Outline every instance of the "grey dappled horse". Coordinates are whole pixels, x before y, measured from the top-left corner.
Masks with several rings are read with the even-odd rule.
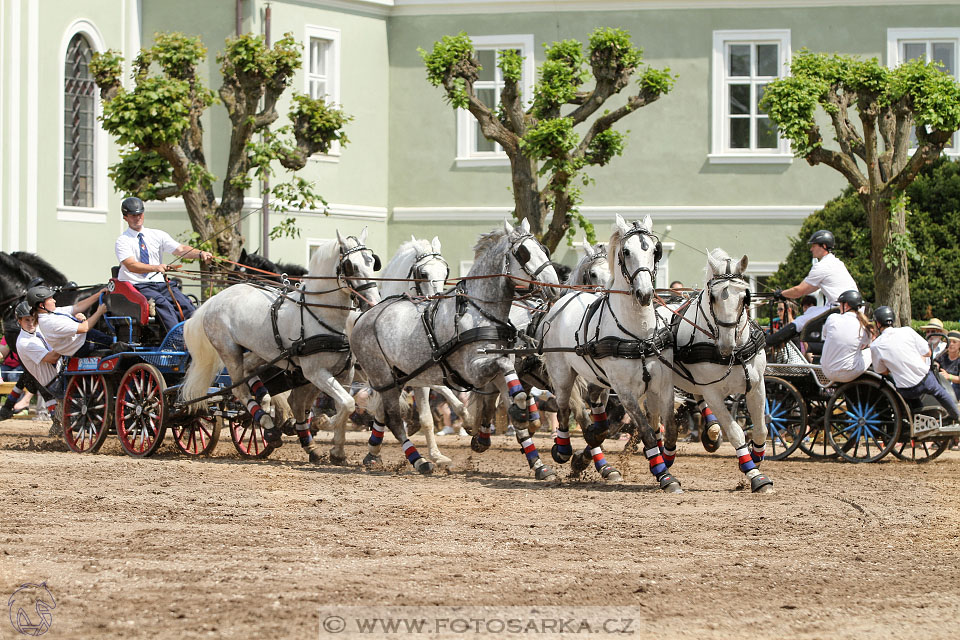
[[[622,476],[604,457],[601,445],[608,432],[606,405],[610,388],[615,391],[620,401],[639,429],[651,470],[664,491],[681,492],[680,483],[668,471],[675,452],[676,430],[673,420],[672,346],[667,325],[656,315],[653,304],[656,271],[662,245],[653,233],[651,217],[629,225],[618,215],[610,238],[608,262],[612,277],[611,292],[597,294],[582,292],[569,293],[555,303],[539,327],[545,362],[559,407],[559,426],[553,451],[554,459],[562,463],[573,455],[568,429],[571,391],[579,377],[587,382],[594,423],[584,430],[584,436],[597,470],[605,480],[618,481]],[[662,444],[650,424],[658,426],[662,417],[669,423],[666,439]]]
[[[756,468],[764,458],[766,437],[764,375],[766,360],[762,330],[749,318],[750,291],[744,272],[748,264],[747,255],[736,261],[719,248],[709,252],[706,269],[706,286],[697,296],[675,310],[660,306],[658,313],[674,326],[675,346],[675,371],[672,383],[686,392],[702,397],[719,422],[726,438],[736,449],[740,469],[750,481],[752,491],[764,493],[772,491],[773,482]],[[748,450],[743,430],[727,409],[723,399],[733,394],[745,394],[748,410],[752,419],[752,450]],[[710,429],[710,413],[706,412],[704,428]]]
[[[264,438],[275,446],[281,444],[280,431],[262,407],[269,396],[259,376],[251,376],[251,371],[288,353],[274,365],[299,367],[307,380],[334,400],[338,412],[333,420],[334,442],[331,458],[334,462],[344,462],[345,422],[355,409],[355,401],[344,388],[352,382],[354,368],[347,351],[344,330],[349,315],[359,306],[365,309],[379,302],[380,296],[373,278],[380,261],[364,244],[367,232],[365,228],[360,236],[343,238],[338,231],[336,240],[325,240],[316,248],[301,290],[282,294],[276,290],[249,284],[233,285],[206,301],[184,325],[184,338],[192,359],[180,391],[181,403],[205,396],[212,380],[224,364],[234,383],[243,381],[232,393],[264,430]],[[309,385],[302,385],[291,394],[290,401],[300,442],[315,463],[321,459],[310,434],[306,413],[317,391]],[[332,346],[301,355],[288,352],[304,336],[315,345],[325,343]],[[188,406],[192,412],[200,411],[207,405],[205,400]],[[276,333],[273,325],[271,308],[276,305]]]
[[[466,278],[426,306],[400,298],[391,299],[363,314],[357,321],[351,333],[351,348],[374,389],[380,391],[382,404],[377,410],[366,463],[378,464],[384,429],[388,428],[401,443],[409,461],[420,473],[430,473],[434,465],[420,456],[409,441],[401,417],[400,390],[403,385],[418,387],[446,384],[489,391],[497,390],[512,401],[511,410],[517,423],[517,438],[537,479],[553,478],[556,474],[541,461],[527,429],[530,401],[515,372],[513,355],[479,353],[480,348],[512,347],[516,331],[509,323],[510,308],[518,286],[530,286],[522,281],[557,284],[557,276],[546,250],[529,231],[529,225],[525,219],[518,228],[505,221],[503,228],[482,235],[475,248],[475,262]],[[549,288],[544,295],[554,296]]]

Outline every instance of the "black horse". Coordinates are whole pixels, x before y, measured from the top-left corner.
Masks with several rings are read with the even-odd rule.
[[[280,282],[282,277],[278,276],[271,276],[261,272],[263,271],[278,274],[285,274],[290,277],[298,277],[306,275],[307,269],[299,265],[279,262],[275,263],[255,252],[247,252],[244,248],[238,260],[239,264],[243,265],[239,270],[242,272],[246,272],[256,277],[268,279]],[[249,271],[243,268],[243,266],[252,267]]]

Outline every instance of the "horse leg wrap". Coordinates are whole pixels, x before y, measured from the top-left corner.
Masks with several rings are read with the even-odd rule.
[[[309,422],[307,421],[294,423],[294,427],[301,446],[305,448],[311,444],[313,440],[312,434],[309,428]]]
[[[563,464],[570,460],[573,453],[570,441],[570,435],[568,430],[562,428],[558,428],[551,451],[552,458],[559,464]]]
[[[4,409],[8,409],[12,410],[13,407],[16,403],[22,396],[22,389],[15,386],[10,392],[7,396],[7,398],[3,406]]]
[[[618,470],[606,461],[605,457],[600,447],[595,447],[589,450],[596,469],[603,479],[608,481],[617,482],[622,480],[622,476]]]
[[[540,423],[540,417],[539,408],[536,399],[531,395],[528,399],[528,404],[527,408],[528,414],[528,420],[539,429]]]
[[[676,448],[670,449],[665,448],[661,446],[661,454],[663,458],[664,463],[668,469],[671,467],[675,460],[676,452]]]
[[[751,443],[752,446],[751,451],[751,456],[754,463],[758,465],[763,461],[765,454],[765,443],[758,445],[755,443]]]
[[[716,417],[712,411],[707,405],[705,401],[701,401],[698,404],[698,409],[701,413],[704,423],[704,427],[707,428],[714,423],[717,423],[718,421]]]
[[[583,435],[585,440],[590,447],[596,447],[601,445],[605,439],[607,434],[607,427],[603,424],[593,423],[585,429]]]
[[[761,473],[756,469],[753,470],[757,473],[751,477],[749,475],[751,483],[751,492],[760,492],[765,487],[772,487],[774,483],[771,479]]]
[[[521,448],[527,459],[528,463],[531,468],[536,468],[536,463],[539,462],[539,454],[535,445],[530,437],[529,432],[526,428],[521,428],[516,430],[516,436]]]
[[[753,476],[749,473],[752,471],[759,473],[752,457],[746,445],[744,445],[736,450],[740,469],[743,473],[748,474],[748,478]]]
[[[645,451],[645,455],[649,462],[651,473],[658,479],[667,472],[667,466],[664,460],[659,446],[655,446]]]
[[[423,474],[430,474],[433,470],[433,464],[428,460],[421,456],[411,441],[407,438],[401,446],[402,450],[408,461],[417,471]]]
[[[262,403],[264,398],[268,393],[266,387],[258,376],[253,376],[247,381],[251,391],[258,402]]]
[[[471,449],[476,452],[479,453],[485,452],[491,446],[491,425],[487,424],[479,425],[478,432],[471,440]]]
[[[368,442],[370,453],[375,456],[379,456],[386,426],[385,424],[380,423],[375,420],[372,425],[371,432]]]
[[[247,403],[246,407],[255,422],[259,425],[262,419],[265,415],[265,413],[256,399],[251,398]]]
[[[528,422],[528,414],[527,395],[524,391],[515,372],[511,371],[504,376],[508,389],[508,393],[512,401],[508,409],[508,414],[515,422]]]

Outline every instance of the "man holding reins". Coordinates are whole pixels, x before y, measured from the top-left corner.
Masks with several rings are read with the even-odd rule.
[[[164,231],[144,227],[144,203],[139,197],[128,197],[122,201],[121,209],[123,217],[129,228],[118,237],[115,246],[116,257],[120,263],[118,280],[130,282],[149,300],[154,300],[157,317],[167,333],[179,322],[191,317],[196,308],[178,287],[170,285],[166,280],[166,272],[181,267],[164,264],[161,259],[165,252],[179,257],[191,259],[198,258],[209,264],[213,257],[211,253],[180,244]]]

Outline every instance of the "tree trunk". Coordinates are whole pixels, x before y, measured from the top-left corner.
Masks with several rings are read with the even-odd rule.
[[[891,200],[875,195],[862,198],[868,217],[871,233],[871,262],[874,272],[874,280],[876,301],[875,306],[890,306],[896,313],[901,326],[909,326],[911,319],[911,306],[906,252],[900,249],[896,264],[891,270],[884,259],[886,247],[891,244],[894,234],[905,234],[905,211],[902,206],[891,216]],[[895,222],[891,226],[891,217]]]
[[[540,194],[538,186],[536,161],[526,157],[518,151],[510,157],[514,200],[515,204],[515,215],[518,220],[526,219],[530,222],[531,232],[540,239],[545,229],[545,213],[541,208]]]

